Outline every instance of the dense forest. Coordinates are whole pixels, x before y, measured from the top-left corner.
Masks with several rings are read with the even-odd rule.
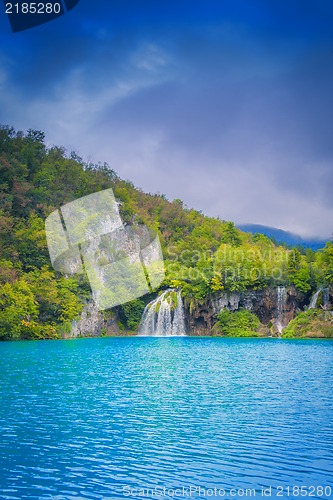
[[[199,211],[186,207],[179,198],[169,202],[163,194],[146,194],[129,181],[120,179],[114,170],[105,163],[96,164],[86,163],[74,152],[68,154],[62,147],[46,146],[43,132],[34,130],[19,133],[9,126],[0,126],[0,339],[21,339],[58,338],[71,329],[71,322],[79,316],[90,293],[89,281],[82,275],[65,276],[53,270],[49,257],[43,221],[50,213],[65,204],[86,195],[112,187],[119,204],[122,220],[128,224],[143,223],[159,232],[166,264],[166,277],[162,287],[179,288],[187,301],[198,300],[220,291],[230,292],[251,289],[258,290],[269,286],[292,285],[309,296],[320,285],[333,285],[333,244],[329,242],[324,249],[316,251],[278,246],[264,235],[243,233],[231,222],[205,216]],[[142,298],[119,307],[119,313],[126,327],[135,328],[145,304]],[[221,321],[227,321],[225,314]]]

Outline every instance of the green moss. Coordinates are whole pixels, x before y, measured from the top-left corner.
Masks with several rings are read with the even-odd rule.
[[[117,322],[118,327],[121,333],[122,332],[125,330],[125,326],[124,325],[119,319]]]

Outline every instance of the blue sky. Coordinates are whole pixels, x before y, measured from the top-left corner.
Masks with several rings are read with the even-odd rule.
[[[333,228],[333,5],[331,1],[207,0],[130,1],[82,0],[71,12],[52,22],[24,32],[12,34],[4,11],[0,12],[0,121],[20,129],[34,128],[45,130],[48,144],[64,145],[69,151],[76,150],[85,160],[107,162],[121,177],[129,179],[146,191],[165,193],[169,199],[182,198],[187,204],[208,214],[241,223],[251,222],[275,226],[305,235],[329,236]]]

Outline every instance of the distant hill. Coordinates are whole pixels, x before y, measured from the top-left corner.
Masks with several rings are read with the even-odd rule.
[[[295,246],[300,245],[306,248],[310,248],[313,250],[317,250],[324,247],[326,243],[330,239],[322,239],[322,240],[314,238],[310,239],[306,239],[296,234],[279,229],[262,225],[256,224],[244,224],[236,226],[242,231],[254,234],[254,233],[258,233],[263,234],[269,237],[274,239],[278,243],[284,243],[291,246]]]

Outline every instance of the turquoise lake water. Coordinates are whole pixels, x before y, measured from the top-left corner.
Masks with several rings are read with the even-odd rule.
[[[263,498],[262,487],[267,488],[271,498],[300,498],[290,488],[303,486],[308,498],[333,498],[333,354],[333,341],[286,341],[275,339],[182,338],[107,338],[66,341],[0,342],[0,372],[1,394],[0,419],[0,499],[46,498],[60,499],[173,498],[222,498],[222,487],[226,498],[246,498],[239,489],[255,489],[255,498]],[[192,485],[191,497],[184,495]]]

